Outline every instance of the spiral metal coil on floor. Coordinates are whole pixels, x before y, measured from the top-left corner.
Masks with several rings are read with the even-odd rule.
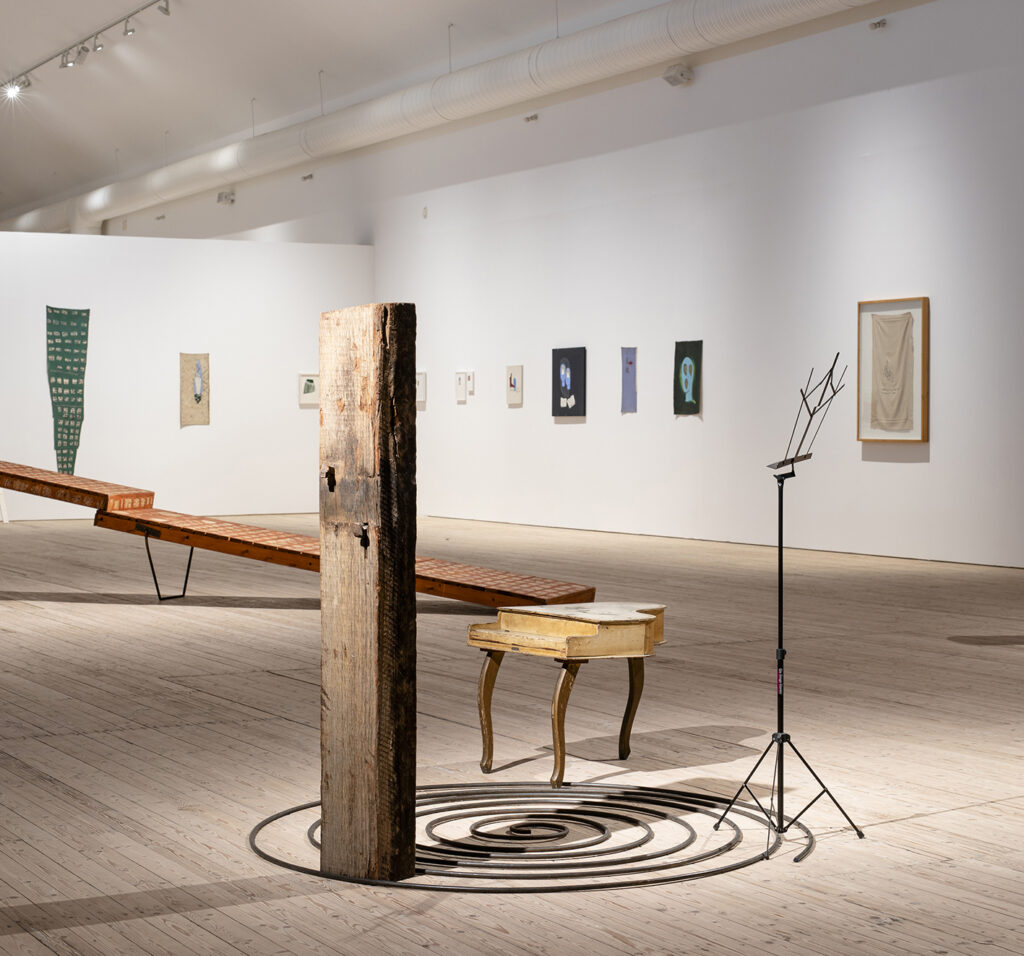
[[[758,808],[736,804],[717,831],[713,825],[729,801],[705,794],[656,788],[573,783],[558,789],[532,783],[426,786],[417,788],[416,876],[400,882],[352,879],[344,881],[422,890],[485,893],[558,892],[626,888],[683,882],[729,872],[771,857],[783,840]],[[279,812],[259,823],[250,834],[250,846],[260,857],[283,867],[324,878],[332,878],[318,869],[282,859],[259,847],[259,838],[269,826],[320,806],[318,800]],[[737,818],[757,833],[757,852],[742,854],[739,849],[746,835]],[[804,856],[813,848],[814,836],[801,822],[789,823],[807,839]],[[319,850],[319,818],[305,830],[310,843]]]

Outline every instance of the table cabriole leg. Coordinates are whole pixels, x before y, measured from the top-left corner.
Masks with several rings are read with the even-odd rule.
[[[568,701],[575,678],[583,661],[562,661],[562,668],[557,679],[552,704],[552,724],[554,759],[554,768],[550,781],[552,788],[559,788],[562,784],[564,775],[565,751],[564,721]]]
[[[619,738],[619,759],[624,760],[628,758],[631,752],[630,743],[630,736],[634,720],[639,704],[644,684],[644,659],[641,657],[627,658],[629,673],[629,690],[627,703],[622,722]]]
[[[478,705],[483,746],[480,766],[483,773],[489,773],[492,767],[493,751],[493,734],[491,716],[491,703],[494,686],[499,667],[504,656],[505,651],[487,650],[479,681],[478,692]]]

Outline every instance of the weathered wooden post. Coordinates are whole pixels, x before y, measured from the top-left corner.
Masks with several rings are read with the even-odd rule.
[[[410,304],[376,304],[323,313],[320,331],[320,495],[322,654],[321,732],[322,791],[321,869],[332,876],[397,880],[414,874],[416,738],[415,627],[415,307]]]

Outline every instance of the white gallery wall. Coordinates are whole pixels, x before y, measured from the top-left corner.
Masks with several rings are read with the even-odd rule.
[[[224,208],[205,195],[116,220],[111,232],[369,243],[375,247],[372,298],[415,302],[419,315],[418,368],[428,374],[428,400],[418,419],[420,513],[759,543],[774,541],[776,486],[764,464],[782,455],[809,367],[823,368],[838,351],[853,368],[809,462],[787,486],[787,541],[794,546],[1024,566],[1024,510],[1021,506],[1024,323],[1018,318],[1024,295],[1024,111],[1024,5],[1017,0],[938,1],[891,11],[883,31],[858,22],[697,65],[692,87],[671,89],[656,74],[408,139],[317,165],[238,185],[236,205]],[[855,438],[857,301],[927,295],[931,303],[931,442],[918,446],[862,445]],[[551,349],[574,346],[588,349],[588,412],[585,423],[555,423],[550,410]],[[675,418],[670,384],[674,341],[704,340],[703,416]],[[619,413],[619,347],[638,347],[638,413]],[[525,405],[505,408],[504,371],[511,364],[524,365]],[[476,371],[476,394],[455,403],[455,371]]]
[[[5,275],[0,294],[0,459],[55,469],[46,362],[46,305],[90,309],[85,415],[75,473],[156,491],[156,507],[205,514],[315,511],[318,506],[318,411],[298,408],[298,375],[317,371],[319,313],[372,299],[372,249],[367,247],[0,233],[0,257]],[[211,425],[179,428],[179,352],[210,353]],[[90,516],[83,508],[6,491],[10,519]]]

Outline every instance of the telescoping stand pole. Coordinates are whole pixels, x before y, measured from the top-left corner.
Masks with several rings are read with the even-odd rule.
[[[807,412],[808,421],[794,455],[786,458],[768,466],[775,471],[778,493],[778,525],[777,542],[778,579],[777,583],[778,635],[776,656],[777,728],[767,746],[715,824],[716,831],[745,790],[768,820],[768,848],[772,846],[772,835],[785,833],[822,796],[828,796],[861,840],[865,837],[818,775],[795,746],[784,725],[784,662],[787,654],[784,642],[784,496],[785,482],[795,476],[795,464],[811,459],[810,446],[805,454],[800,454],[815,417],[825,411],[843,385],[832,382],[838,354],[829,372],[814,388],[810,388],[813,368],[806,388],[801,391],[801,404],[790,441],[790,447],[802,413]],[[787,819],[784,812],[785,790],[785,747],[791,749],[821,789],[793,818]],[[768,809],[764,806],[750,787],[750,781],[765,759],[774,749],[775,763]],[[794,858],[798,863],[813,850],[813,841]],[[809,443],[814,441],[823,420],[823,414]],[[769,855],[771,849],[766,849],[765,858]]]

